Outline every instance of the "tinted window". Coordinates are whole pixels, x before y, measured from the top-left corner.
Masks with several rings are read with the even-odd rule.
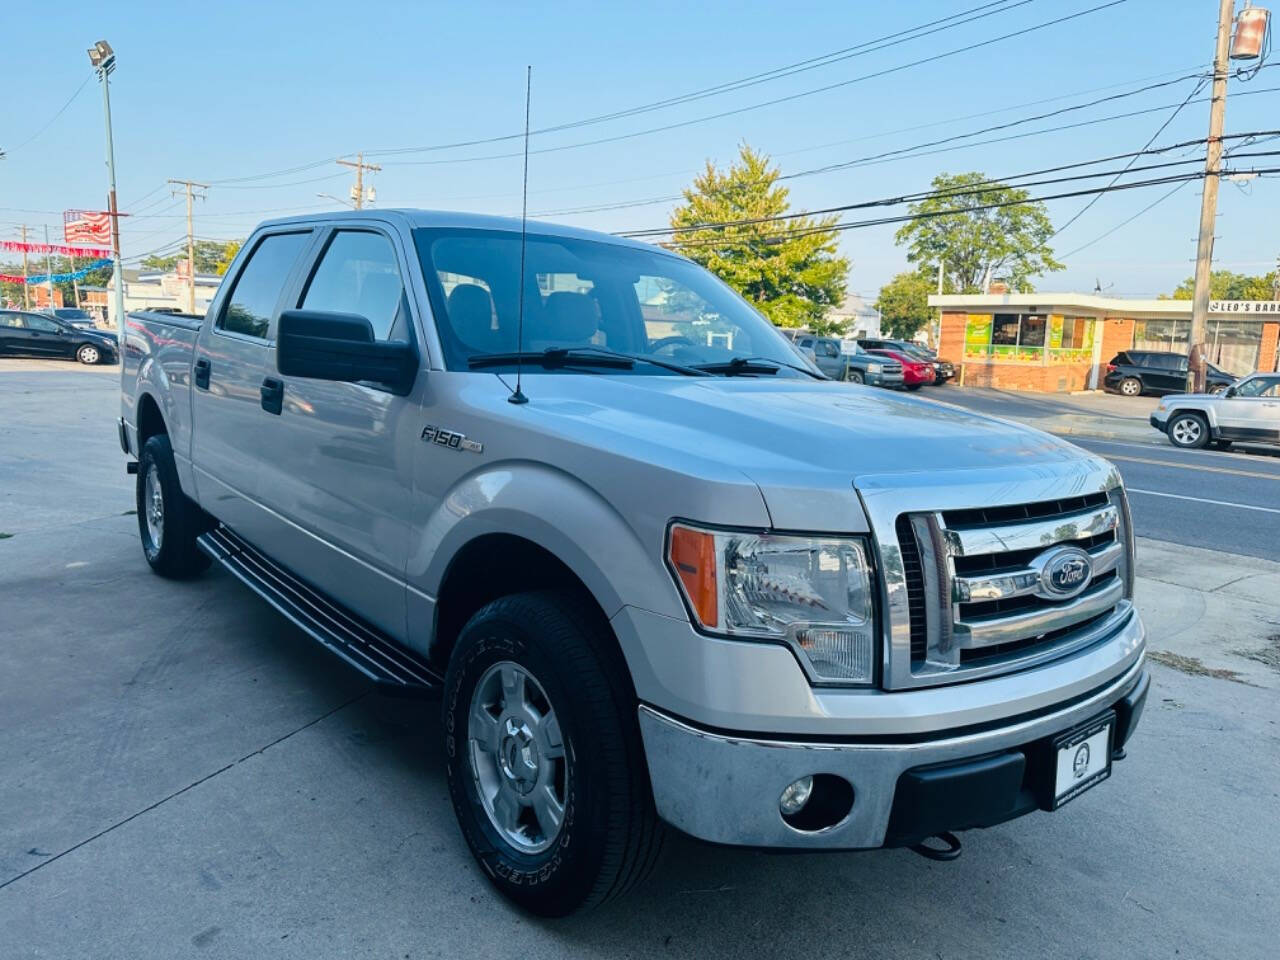
[[[26,321],[25,325],[29,329],[41,332],[55,333],[62,329],[59,324],[48,318],[35,315],[26,315],[25,319]]]
[[[307,309],[359,315],[371,321],[376,340],[407,339],[407,330],[402,283],[393,246],[388,238],[379,233],[360,231],[340,231],[335,233],[310,281],[301,305]]]
[[[1280,396],[1280,378],[1264,377],[1255,377],[1237,386],[1237,395],[1241,397],[1263,397],[1272,398]]]
[[[21,317],[16,314],[0,314],[0,326],[20,329],[24,327]]]
[[[258,338],[265,338],[277,303],[290,271],[309,238],[310,233],[292,233],[267,236],[257,246],[238,277],[218,325],[222,330]]]
[[[821,344],[823,354],[828,357],[838,357],[840,354],[839,346],[835,341],[823,340]]]
[[[1171,370],[1186,369],[1187,358],[1174,354],[1165,354],[1153,353],[1146,355],[1146,365],[1156,369]]]

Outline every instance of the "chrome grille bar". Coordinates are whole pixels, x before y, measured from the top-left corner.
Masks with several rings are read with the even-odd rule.
[[[949,551],[952,556],[967,556],[1003,553],[1039,547],[1047,548],[1061,542],[1084,539],[1118,529],[1119,513],[1115,506],[1109,503],[1089,510],[1033,521],[995,526],[986,526],[970,529],[944,530]]]
[[[952,581],[952,602],[963,603],[1000,600],[1035,594],[1040,588],[1040,571],[1029,566],[991,574],[969,576],[955,576]],[[1124,547],[1120,541],[1112,540],[1088,551],[1092,560],[1093,578],[1116,569],[1123,559]]]
[[[954,625],[955,645],[960,649],[972,650],[1023,640],[1034,640],[1044,635],[1091,619],[1113,608],[1123,598],[1124,588],[1122,580],[1112,577],[1099,586],[1091,588],[1075,599],[1067,602],[1039,608],[1023,613],[994,615],[971,621],[957,620]]]

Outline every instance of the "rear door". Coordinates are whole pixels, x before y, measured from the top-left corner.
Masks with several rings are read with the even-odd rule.
[[[260,482],[263,460],[270,455],[276,418],[263,410],[261,389],[266,373],[269,334],[286,292],[313,237],[310,228],[266,232],[253,239],[250,253],[224,293],[219,292],[197,339],[192,390],[192,460],[200,504],[253,544],[265,549],[276,523],[260,502]]]
[[[20,356],[25,354],[27,347],[27,334],[24,321],[21,314],[14,312],[0,312],[0,355]]]
[[[1256,375],[1236,384],[1234,396],[1219,398],[1215,403],[1215,412],[1221,434],[1224,439],[1261,442],[1280,442],[1280,375]]]
[[[405,572],[416,452],[422,427],[417,390],[402,398],[381,384],[338,382],[286,376],[278,372],[273,342],[268,361],[269,376],[280,383],[284,393],[279,416],[266,417],[269,455],[262,464],[262,496],[267,506],[283,520],[264,548],[275,558],[397,639],[405,639]],[[357,315],[370,321],[377,340],[419,343],[405,288],[408,268],[389,230],[378,221],[347,221],[323,233],[287,307]]]

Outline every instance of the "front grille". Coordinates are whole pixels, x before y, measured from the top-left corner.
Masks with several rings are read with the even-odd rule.
[[[1012,669],[1034,657],[1038,661],[1076,648],[1129,597],[1131,578],[1127,516],[1121,490],[1043,501],[899,515],[894,526],[902,558],[909,625],[911,674],[962,678],[966,670],[998,671],[1003,663]],[[1073,563],[1084,576],[1083,585],[1050,575]],[[1089,564],[1079,564],[1081,558],[1065,547],[1075,547],[1088,554]]]
[[[895,525],[903,562],[903,571],[907,587],[910,622],[910,649],[912,662],[922,661],[926,656],[927,638],[924,583],[920,550],[909,517],[902,514]]]

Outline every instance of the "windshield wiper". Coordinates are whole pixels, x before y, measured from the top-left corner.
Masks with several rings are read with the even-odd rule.
[[[722,374],[730,376],[739,375],[762,374],[776,375],[778,370],[785,367],[805,374],[815,379],[823,380],[828,379],[825,375],[800,365],[762,356],[738,356],[725,361],[695,365],[696,369],[714,374]]]
[[[611,369],[631,369],[638,363],[645,363],[688,376],[706,376],[710,374],[701,369],[642,355],[633,355],[594,346],[583,346],[567,348],[550,348],[540,351],[510,352],[472,355],[467,364],[472,368],[503,366],[519,363],[538,364],[548,369],[556,369],[568,366],[584,366]]]

